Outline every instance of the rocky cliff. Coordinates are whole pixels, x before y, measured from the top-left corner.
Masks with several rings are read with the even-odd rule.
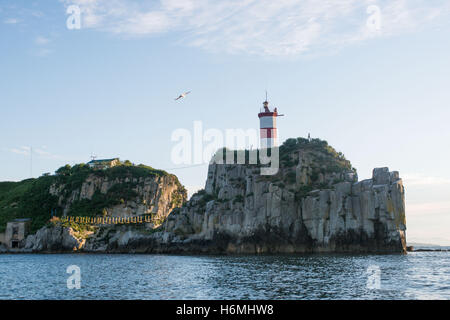
[[[186,206],[170,215],[165,226],[166,230],[176,235],[175,239],[183,244],[180,248],[190,243],[195,247],[200,243],[207,250],[237,253],[292,252],[404,252],[406,248],[405,229],[406,231],[404,187],[397,171],[389,172],[388,168],[374,168],[372,178],[358,182],[356,172],[342,154],[337,153],[323,141],[315,140],[310,142],[300,139],[280,147],[280,153],[282,161],[277,176],[261,176],[254,165],[234,165],[210,164],[208,172],[208,178],[204,191],[192,197]]]
[[[85,232],[76,231],[70,227],[64,227],[60,225],[49,227],[44,227],[38,230],[36,234],[28,236],[26,240],[25,247],[23,251],[28,252],[67,252],[81,250],[84,246],[86,242],[86,238],[94,232],[90,231],[83,231]]]
[[[49,193],[58,198],[58,206],[62,211],[62,216],[71,215],[86,215],[90,216],[98,214],[104,214],[114,217],[127,217],[152,214],[155,220],[163,221],[173,209],[182,205],[186,200],[186,192],[175,176],[171,175],[149,176],[135,176],[129,173],[114,177],[94,172],[86,177],[81,183],[79,187],[74,188],[63,182],[56,182],[50,186]]]
[[[352,252],[401,253],[406,251],[406,231],[404,187],[397,171],[390,172],[387,168],[375,168],[371,179],[358,181],[356,171],[342,153],[337,152],[323,140],[288,139],[280,148],[280,167],[276,175],[260,175],[262,164],[220,164],[212,163],[209,167],[205,189],[192,196],[181,208],[174,209],[159,228],[144,226],[119,226],[99,228],[82,243],[79,237],[75,245],[67,240],[68,246],[90,252],[238,253],[302,253],[325,252]],[[28,249],[36,249],[34,240],[27,245]]]
[[[187,193],[175,175],[143,165],[134,165],[127,161],[114,167],[103,170],[95,170],[84,164],[72,166],[67,165],[57,170],[54,175],[46,174],[36,179],[30,179],[19,182],[8,182],[0,183],[0,233],[4,228],[7,222],[17,218],[32,218],[31,232],[35,232],[47,224],[52,214],[59,217],[66,216],[89,216],[130,217],[142,215],[151,215],[155,225],[161,224],[173,209],[179,207],[186,201]]]

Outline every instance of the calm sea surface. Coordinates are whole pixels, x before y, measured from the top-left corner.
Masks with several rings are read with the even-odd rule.
[[[406,255],[322,255],[300,256],[183,256],[161,255],[94,255],[90,254],[16,255],[0,255],[0,299],[450,299],[450,252],[419,252]],[[78,265],[81,271],[81,289],[67,289],[67,278],[71,275],[65,272],[70,265]],[[375,278],[379,269],[379,290]],[[370,275],[369,288],[366,286]]]

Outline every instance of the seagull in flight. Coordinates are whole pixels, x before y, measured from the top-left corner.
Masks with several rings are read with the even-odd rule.
[[[178,100],[182,98],[187,97],[185,96],[191,92],[192,91],[189,91],[181,94],[176,98],[173,100]]]

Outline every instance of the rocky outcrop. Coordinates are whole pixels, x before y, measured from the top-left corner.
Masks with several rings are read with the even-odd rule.
[[[74,239],[64,230],[42,230],[33,238],[27,239],[27,247],[35,251],[47,250],[52,247],[82,250],[88,252],[200,253],[290,253],[345,252],[406,253],[405,191],[399,173],[385,167],[373,169],[372,179],[359,181],[356,172],[342,154],[338,153],[325,142],[320,140],[290,139],[280,148],[280,167],[276,175],[266,176],[260,174],[261,164],[210,164],[205,189],[192,196],[190,200],[180,208],[174,209],[157,229],[153,225],[137,226],[125,225],[99,228],[84,241]],[[85,186],[82,195],[88,197],[93,193]],[[96,184],[101,191],[106,182]]]
[[[198,250],[198,243],[203,243],[203,250],[214,252],[243,253],[342,252],[406,252],[406,231],[404,188],[398,172],[391,172],[386,168],[374,168],[372,178],[358,182],[356,172],[343,161],[343,156],[330,157],[330,149],[310,148],[307,144],[289,154],[276,176],[261,176],[255,166],[213,164],[209,166],[208,175],[204,193],[193,196],[186,206],[170,215],[164,227],[173,237],[174,247],[185,251],[180,241],[189,249]]]
[[[76,251],[82,249],[85,243],[86,236],[82,236],[69,227],[57,226],[51,227],[44,227],[38,230],[36,234],[27,237],[25,247],[23,251],[38,252],[59,252]]]
[[[105,209],[108,215],[114,217],[130,217],[151,214],[155,220],[163,221],[174,208],[182,205],[186,200],[186,193],[176,177],[172,175],[155,176],[147,177],[128,177],[126,176],[114,178],[95,174],[90,174],[81,184],[79,188],[71,189],[68,192],[65,184],[54,183],[50,188],[49,193],[58,198],[58,206],[62,208],[63,216],[71,214],[71,209],[84,201],[91,201],[101,197],[105,198],[108,205]],[[85,214],[91,215],[92,211]]]

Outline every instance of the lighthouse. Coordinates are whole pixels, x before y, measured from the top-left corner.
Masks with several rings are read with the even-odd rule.
[[[266,99],[263,104],[263,109],[258,115],[260,122],[260,148],[270,148],[278,146],[278,138],[277,133],[276,118],[283,115],[278,113],[277,108],[274,108],[272,112],[269,108],[269,104],[267,100],[267,93],[266,95]]]

